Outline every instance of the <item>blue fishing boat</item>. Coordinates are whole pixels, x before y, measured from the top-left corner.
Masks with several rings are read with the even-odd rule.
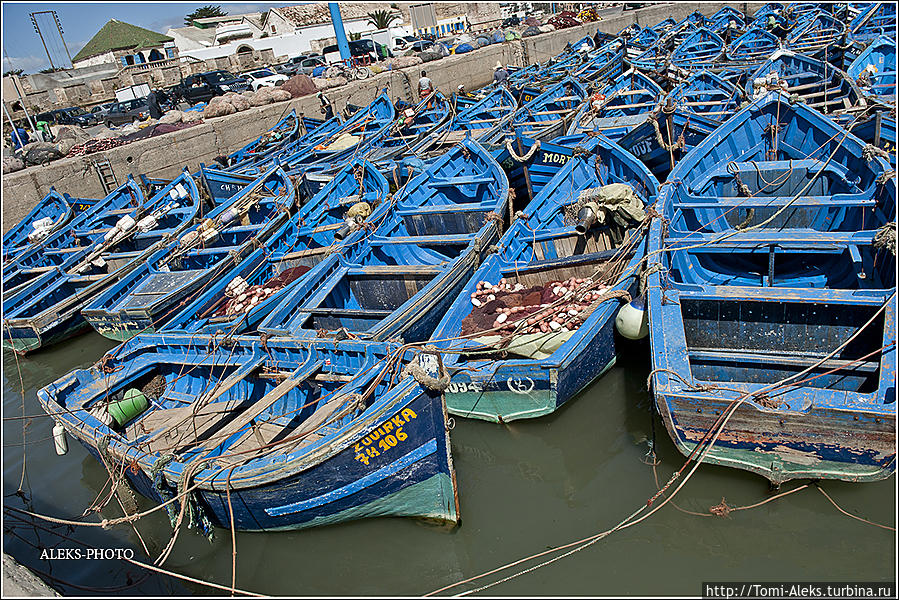
[[[407,153],[414,154],[417,146],[448,131],[452,114],[450,104],[446,97],[438,92],[434,92],[427,97],[420,100],[418,104],[402,110],[395,122],[383,129],[363,145],[357,148],[350,157],[357,156],[373,162],[387,161]],[[339,158],[311,164],[304,171],[301,185],[303,193],[309,198],[314,195],[343,168],[344,164]]]
[[[730,69],[735,64],[746,68],[759,65],[768,59],[780,46],[778,38],[763,29],[756,27],[752,27],[731,43],[724,54]]]
[[[848,26],[849,39],[856,44],[867,44],[883,36],[892,38],[895,44],[897,21],[897,11],[895,3],[888,2],[863,3],[864,8],[851,20]]]
[[[275,531],[307,528],[372,517],[413,517],[451,525],[460,520],[445,408],[441,396],[401,373],[413,360],[422,372],[430,372],[432,363],[384,344],[318,341],[272,340],[236,336],[226,345],[217,337],[184,334],[142,335],[126,342],[89,369],[77,369],[37,392],[43,409],[101,463],[118,465],[136,491],[159,504],[177,498],[169,507],[173,521],[183,509],[186,523],[211,536],[214,526],[245,531]]]
[[[79,311],[91,300],[139,266],[144,259],[192,224],[204,209],[192,177],[185,171],[155,196],[137,207],[127,207],[114,213],[120,217],[108,231],[97,230],[93,244],[69,253],[66,261],[42,274],[15,294],[3,299],[3,344],[21,354],[44,348],[90,328]]]
[[[521,199],[514,207],[525,208],[555,176],[559,171],[573,156],[589,152],[600,140],[602,136],[590,136],[583,134],[561,136],[548,140],[538,140],[517,134],[513,137],[507,138],[504,152],[493,152],[494,157],[500,162],[507,174],[514,199]]]
[[[754,98],[762,96],[775,89],[783,91],[802,99],[806,105],[828,115],[833,115],[844,122],[851,119],[851,111],[857,107],[865,107],[865,101],[857,85],[842,71],[829,63],[787,50],[778,50],[750,77],[745,86],[748,95]]]
[[[305,117],[299,121],[300,133],[290,139],[282,139],[282,142],[263,143],[263,149],[250,153],[238,160],[233,157],[221,157],[217,159],[224,169],[234,173],[257,175],[264,171],[277,161],[312,148],[326,140],[345,127],[352,127],[349,123],[345,123],[340,115],[336,115],[330,119],[314,126],[307,130]],[[251,149],[258,141],[250,144]],[[259,139],[266,140],[265,135]]]
[[[307,338],[336,335],[342,331],[356,337],[378,341],[401,339],[407,342],[425,341],[461,287],[467,283],[489,246],[498,240],[508,200],[508,181],[500,166],[484,148],[471,139],[465,139],[404,186],[389,203],[384,203],[370,218],[374,229],[362,242],[346,249],[328,269],[319,269],[290,293],[257,328],[261,332]]]
[[[864,143],[816,111],[775,91],[754,101],[697,146],[670,174],[678,185],[664,186],[657,203],[664,219],[654,222],[650,235],[648,276],[653,390],[656,408],[680,452],[694,457],[702,446],[704,462],[751,470],[778,484],[793,478],[869,481],[887,478],[895,469],[896,295],[895,256],[884,238],[895,232],[896,185],[887,162],[867,152]]]
[[[849,67],[846,72],[855,82],[860,90],[866,97],[895,107],[897,90],[896,83],[896,41],[885,36],[881,36],[870,44]]]
[[[210,284],[206,291],[172,318],[160,331],[200,332],[206,334],[222,331],[232,334],[254,331],[259,322],[300,283],[307,272],[324,262],[334,262],[344,247],[358,243],[364,232],[366,218],[387,198],[389,191],[388,181],[372,164],[365,161],[356,161],[333,177],[316,196],[307,203],[275,232],[262,248],[257,249],[229,272]]]
[[[659,38],[659,33],[653,28],[647,27],[642,29],[641,29],[639,33],[631,38],[628,42],[631,46],[638,48],[642,50],[646,50],[657,42]]]
[[[576,80],[569,77],[557,83],[517,110],[506,127],[497,127],[480,138],[479,142],[489,147],[504,143],[507,130],[511,129],[534,139],[550,139],[563,134],[586,95],[586,89]]]
[[[741,104],[745,99],[745,92],[739,87],[727,81],[708,71],[702,71],[692,75],[670,91],[666,99],[669,111],[672,105],[690,115],[698,115],[720,123],[731,117],[739,108]]]
[[[185,306],[205,291],[217,280],[257,248],[264,247],[270,235],[282,225],[296,201],[294,185],[281,168],[275,166],[258,179],[256,183],[239,192],[231,201],[217,207],[200,223],[192,227],[165,246],[150,255],[136,268],[98,296],[82,310],[82,314],[100,334],[118,341],[126,340],[141,332],[153,333],[167,323]]]
[[[790,33],[785,42],[787,47],[794,52],[809,54],[820,51],[826,54],[829,47],[838,45],[838,42],[846,35],[846,25],[831,14],[816,8],[811,12],[807,13],[804,17],[800,16],[798,23]],[[825,61],[833,60],[834,56],[824,56]]]
[[[660,182],[664,182],[678,161],[720,126],[720,122],[672,105],[665,105],[652,112],[645,121],[628,131],[617,143],[645,164]]]
[[[888,160],[895,169],[897,162],[897,139],[896,116],[889,116],[889,111],[883,110],[876,110],[873,115],[851,121],[846,127],[855,135],[872,146],[871,151]],[[873,148],[878,148],[880,152],[873,150]]]
[[[696,71],[710,68],[723,56],[725,49],[725,44],[723,39],[713,31],[704,27],[696,30],[688,36],[679,44],[671,55],[670,62],[677,67],[692,71]]]
[[[291,155],[280,159],[280,163],[291,176],[299,177],[310,169],[317,170],[338,168],[358,156],[362,156],[375,140],[380,139],[394,123],[396,116],[394,107],[387,95],[382,93],[368,106],[358,111],[341,127],[328,135],[313,146],[306,146]]]
[[[740,11],[729,6],[724,6],[708,18],[709,24],[709,28],[713,31],[720,34],[727,29],[737,29],[742,32],[746,21],[745,15]]]
[[[597,136],[590,152],[573,156],[521,214],[499,243],[497,252],[487,257],[438,324],[430,343],[443,352],[450,381],[444,393],[449,411],[455,415],[501,422],[538,417],[553,412],[613,365],[617,354],[613,331],[616,313],[629,294],[638,295],[639,267],[645,256],[646,207],[654,202],[658,185],[646,167],[609,140]]]
[[[416,145],[412,147],[405,158],[412,157],[415,162],[421,161],[419,171],[424,170],[424,162],[442,155],[452,146],[458,143],[468,136],[478,140],[496,130],[504,128],[513,116],[518,108],[517,102],[511,91],[505,87],[494,87],[481,99],[453,115],[448,126],[426,137]],[[400,176],[396,169],[399,165],[391,165],[384,168]],[[393,162],[403,162],[402,158],[397,157]],[[408,179],[408,171],[402,174]]]
[[[75,199],[65,194],[61,194],[51,187],[49,193],[35,205],[33,209],[18,223],[14,225],[4,233],[2,242],[4,263],[8,263],[20,255],[41,242],[52,234],[66,225],[74,214],[79,214],[94,204],[97,200],[89,199]]]
[[[127,181],[112,192],[105,198],[96,202],[85,211],[71,219],[68,224],[37,244],[21,252],[10,261],[3,264],[3,299],[10,298],[44,273],[66,268],[83,257],[122,219],[136,215],[145,202],[142,190],[130,176]]]
[[[291,110],[288,114],[281,119],[276,125],[256,139],[228,156],[228,164],[251,164],[264,158],[266,154],[277,148],[283,147],[297,139],[300,132],[301,122],[295,111]]]
[[[630,69],[617,78],[611,85],[601,89],[599,96],[591,96],[592,102],[584,104],[568,130],[569,135],[587,132],[598,132],[613,140],[619,139],[631,129],[644,121],[665,95],[662,89],[651,79],[638,70]]]

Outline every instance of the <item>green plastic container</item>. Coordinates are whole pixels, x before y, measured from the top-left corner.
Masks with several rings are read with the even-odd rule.
[[[110,404],[108,410],[117,425],[121,427],[148,409],[148,401],[144,394],[139,390],[134,388],[129,388],[125,393],[122,400]]]

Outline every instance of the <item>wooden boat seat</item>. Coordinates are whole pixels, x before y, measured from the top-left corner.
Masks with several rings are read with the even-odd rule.
[[[42,254],[49,255],[58,255],[76,252],[82,251],[86,249],[86,247],[68,247],[70,248],[50,249],[45,249]]]
[[[813,365],[817,365],[824,370],[849,370],[873,373],[877,371],[880,366],[879,361],[857,361],[831,358],[822,362],[820,356],[802,356],[794,353],[736,350],[729,348],[725,350],[704,349],[688,349],[688,359],[720,362],[762,364],[767,363],[792,366],[799,368],[806,368]]]
[[[373,318],[382,319],[392,314],[393,310],[380,309],[360,308],[356,309],[350,308],[338,308],[314,307],[312,308],[304,308],[302,312],[317,315],[325,316],[357,318]]]
[[[495,178],[490,177],[465,176],[446,178],[430,178],[424,183],[433,187],[450,186],[490,183],[495,181]]]
[[[320,360],[305,364],[297,369],[286,379],[250,406],[240,412],[238,416],[216,432],[210,439],[203,442],[200,438],[219,424],[220,419],[211,419],[196,428],[196,437],[192,440],[178,446],[175,451],[187,449],[196,444],[198,456],[212,449],[248,425],[290,391],[298,386],[322,369],[325,361]],[[243,436],[237,440],[231,446],[238,444]]]
[[[436,235],[414,236],[396,236],[376,238],[370,239],[368,243],[375,246],[411,244],[422,245],[454,245],[469,244],[474,237],[474,234],[454,234],[450,235]]]

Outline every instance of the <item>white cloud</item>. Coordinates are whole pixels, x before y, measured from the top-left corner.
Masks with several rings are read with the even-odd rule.
[[[35,73],[42,69],[49,67],[46,56],[11,57],[8,59],[4,55],[2,63],[4,72],[15,69],[21,69],[26,73]]]

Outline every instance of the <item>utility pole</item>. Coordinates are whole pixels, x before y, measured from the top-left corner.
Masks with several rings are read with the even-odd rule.
[[[45,11],[38,11],[30,13],[31,20],[35,30],[41,39],[43,45],[46,52],[52,68],[56,69],[50,54],[45,40],[39,26],[37,19],[37,15],[47,14],[52,15],[64,49],[68,58],[70,66],[74,67],[72,59],[64,39],[63,30],[57,12],[54,10],[49,10]]]
[[[39,13],[34,12],[29,14],[33,25],[36,32],[39,36],[41,40],[51,66],[51,69],[55,69],[52,58],[50,54],[43,36],[38,25],[35,15]]]

